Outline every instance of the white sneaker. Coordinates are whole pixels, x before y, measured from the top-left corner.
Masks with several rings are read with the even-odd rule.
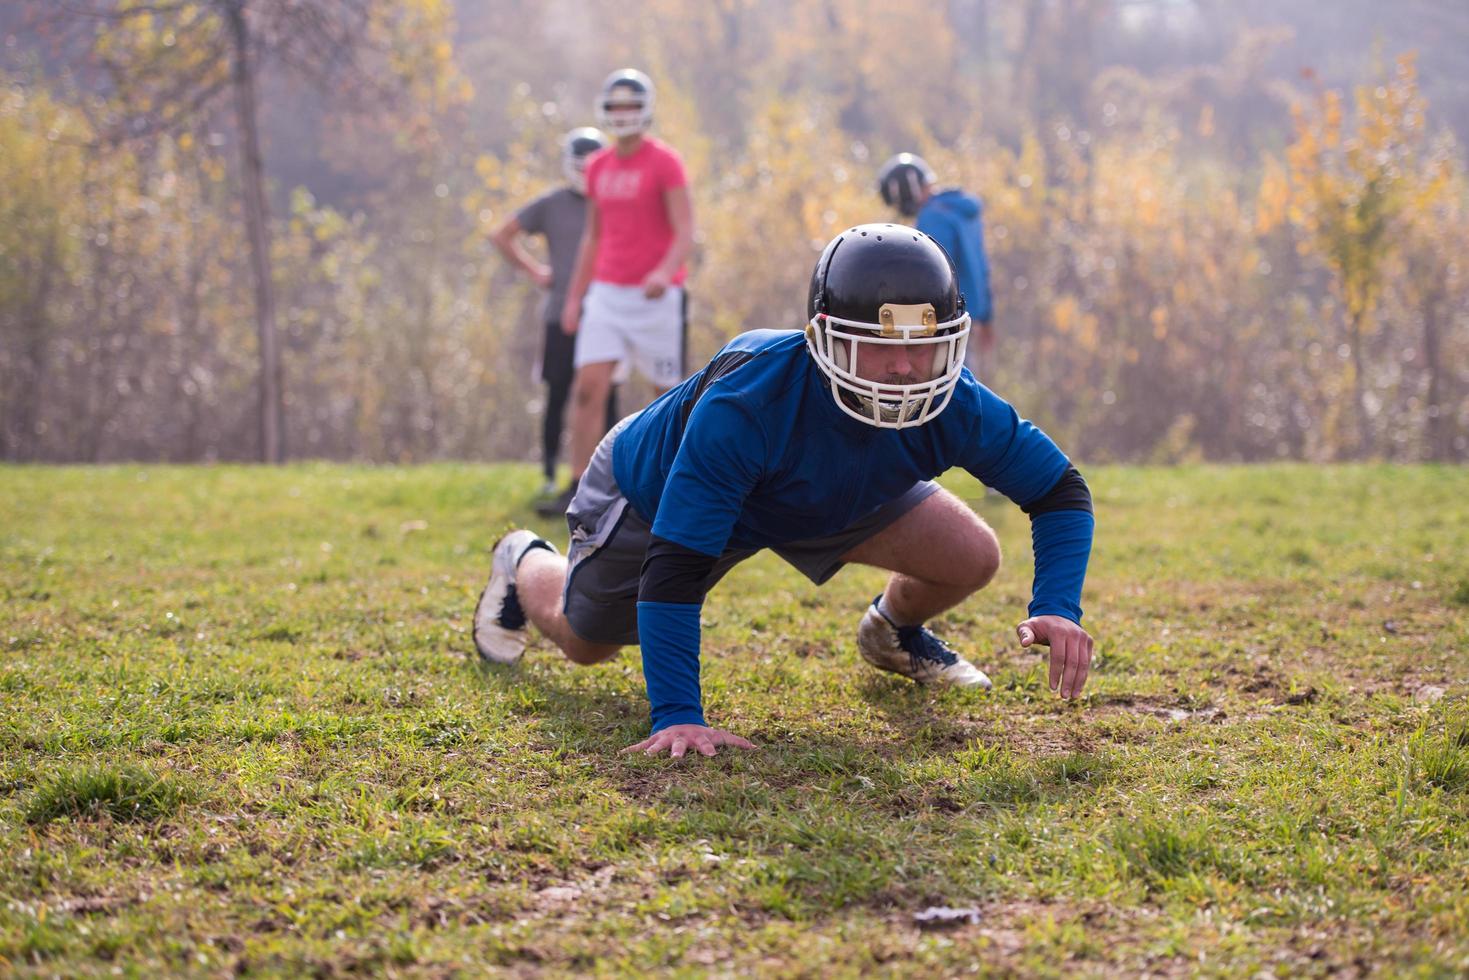
[[[527,641],[526,618],[516,591],[516,570],[520,561],[529,550],[542,547],[556,554],[555,546],[531,532],[523,529],[509,532],[494,545],[491,571],[487,584],[478,601],[473,618],[473,640],[479,656],[489,663],[514,664],[523,654]]]
[[[921,684],[932,682],[961,687],[978,686],[987,690],[992,688],[992,682],[983,672],[955,653],[924,626],[898,627],[882,614],[875,599],[865,613],[858,630],[858,648],[863,658],[876,667],[908,677]]]

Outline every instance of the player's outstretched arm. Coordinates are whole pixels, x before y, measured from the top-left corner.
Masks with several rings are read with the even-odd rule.
[[[695,724],[677,724],[663,729],[644,740],[621,750],[621,754],[640,752],[650,756],[659,756],[666,750],[671,758],[681,758],[691,749],[705,756],[714,756],[720,746],[728,746],[744,749],[756,749],[755,745],[743,738],[723,730]]]
[[[1093,639],[1080,625],[1060,616],[1042,615],[1025,620],[1017,626],[1017,633],[1024,648],[1038,643],[1050,647],[1049,688],[1064,698],[1079,697],[1085,684],[1093,656]]]

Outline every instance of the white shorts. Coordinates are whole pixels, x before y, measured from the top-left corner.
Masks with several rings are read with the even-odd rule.
[[[647,299],[640,287],[594,281],[587,290],[575,344],[574,365],[579,368],[587,364],[615,361],[629,363],[659,388],[670,388],[683,380],[684,292],[681,287],[671,286],[659,298]]]

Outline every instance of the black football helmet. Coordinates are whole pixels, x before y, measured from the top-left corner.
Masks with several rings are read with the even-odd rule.
[[[655,92],[652,83],[647,75],[635,69],[625,68],[612,73],[604,81],[596,104],[597,120],[603,129],[615,136],[635,135],[646,132],[652,124]]]
[[[567,133],[562,142],[562,168],[563,174],[571,187],[579,193],[585,194],[586,184],[585,172],[589,156],[607,145],[607,139],[601,131],[591,127],[580,127]]]
[[[884,201],[907,217],[915,216],[919,210],[923,189],[936,182],[936,176],[930,167],[921,157],[905,152],[892,157],[880,169],[878,177],[878,189]]]
[[[946,408],[962,371],[971,324],[949,255],[937,242],[916,229],[896,224],[869,224],[851,228],[835,237],[825,248],[814,269],[808,293],[807,347],[828,381],[837,404],[846,414],[880,428],[902,428],[930,421]],[[911,380],[864,377],[858,374],[859,362],[882,357],[873,347],[903,346],[915,368]]]

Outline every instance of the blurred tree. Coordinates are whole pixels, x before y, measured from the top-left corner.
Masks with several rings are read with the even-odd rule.
[[[115,87],[118,117],[105,134],[113,138],[134,139],[188,132],[223,99],[231,99],[239,135],[240,195],[255,286],[254,299],[259,357],[259,450],[262,461],[278,464],[284,457],[280,352],[271,261],[270,230],[257,103],[261,60],[271,57],[315,83],[324,85],[347,78],[354,85],[368,85],[368,75],[354,71],[359,48],[367,41],[376,0],[175,0],[169,3],[134,0],[59,3],[54,15],[94,29],[93,52]]]
[[[1407,413],[1421,415],[1423,430],[1423,456],[1438,461],[1455,457],[1455,429],[1464,422],[1455,418],[1457,408],[1463,405],[1461,376],[1466,359],[1461,330],[1469,301],[1469,268],[1464,261],[1469,252],[1469,189],[1452,144],[1442,139],[1432,150],[1425,172],[1430,178],[1419,186],[1409,214],[1403,245],[1403,275],[1395,280],[1404,297],[1403,307],[1415,312],[1420,324],[1423,374],[1421,411],[1414,412],[1419,403],[1416,386],[1405,407]]]
[[[1290,215],[1306,234],[1300,247],[1313,251],[1332,272],[1344,309],[1354,430],[1351,449],[1359,454],[1373,451],[1372,407],[1369,403],[1364,349],[1386,278],[1388,263],[1411,211],[1429,206],[1442,186],[1442,174],[1422,171],[1426,104],[1419,94],[1413,56],[1399,58],[1390,78],[1375,86],[1360,86],[1356,92],[1356,129],[1347,132],[1340,95],[1332,90],[1319,93],[1312,113],[1298,112],[1296,141],[1286,150],[1296,194]]]
[[[81,204],[73,190],[81,184],[84,162],[74,140],[86,132],[85,121],[41,93],[14,87],[0,90],[0,216],[0,458],[25,460],[37,457],[37,438],[43,425],[40,399],[47,382],[48,348],[55,342],[53,308],[58,290],[66,288],[78,243],[70,232]],[[71,137],[73,142],[61,143],[61,136]]]
[[[1469,449],[1469,313],[1463,268],[1466,190],[1459,146],[1427,135],[1426,107],[1396,109],[1390,79],[1367,91],[1390,122],[1369,133],[1361,111],[1339,122],[1336,147],[1284,156],[1291,102],[1306,98],[1294,53],[1320,46],[1238,15],[1239,6],[1198,0],[940,0],[903,7],[848,0],[793,7],[782,0],[651,0],[638,18],[611,0],[358,0],[368,11],[349,64],[326,75],[360,82],[340,90],[266,44],[255,49],[264,147],[271,160],[269,269],[279,334],[284,426],[295,454],[387,460],[522,456],[533,444],[534,292],[496,260],[484,236],[510,209],[559,180],[557,139],[590,119],[595,86],[607,70],[633,62],[659,83],[657,131],[683,150],[693,180],[698,236],[691,285],[691,347],[694,363],[743,328],[799,327],[814,250],[843,225],[888,217],[871,184],[878,160],[902,148],[922,151],[941,176],[983,195],[1004,354],[988,382],[1089,459],[1463,457]],[[61,21],[87,27],[85,51],[48,49],[5,82],[0,125],[0,451],[9,459],[244,458],[258,449],[258,324],[248,311],[259,278],[238,233],[245,216],[237,129],[216,118],[232,109],[231,34],[216,2],[79,6],[68,0]],[[1376,209],[1358,210],[1374,152],[1349,159],[1348,146],[1370,142],[1384,155]],[[275,0],[248,0],[246,26],[264,30]],[[1321,90],[1301,115],[1305,131],[1323,132]],[[1342,78],[1344,56],[1324,65],[1320,77]],[[1312,198],[1315,169],[1337,182]],[[193,115],[185,91],[210,93]],[[87,84],[82,53],[103,69]],[[1306,0],[1279,0],[1291,20]],[[1370,215],[1391,215],[1373,240]],[[81,13],[131,14],[120,23]]]

